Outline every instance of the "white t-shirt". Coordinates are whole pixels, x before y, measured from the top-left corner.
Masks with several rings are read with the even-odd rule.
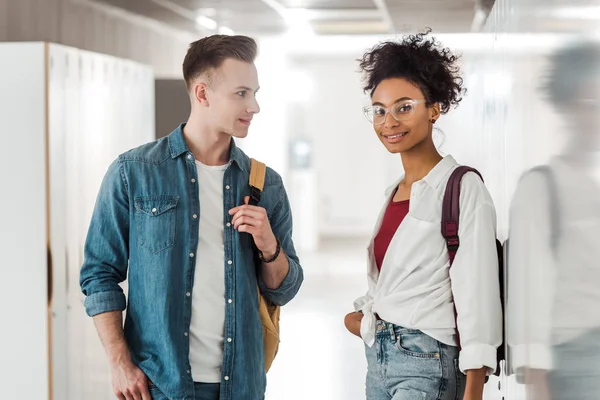
[[[192,297],[192,309],[190,329],[190,361],[192,378],[195,382],[212,383],[219,383],[221,379],[221,371],[223,352],[225,312],[224,242],[223,178],[228,165],[216,166],[208,166],[196,161],[197,168],[200,206],[198,247],[196,253],[196,264]]]

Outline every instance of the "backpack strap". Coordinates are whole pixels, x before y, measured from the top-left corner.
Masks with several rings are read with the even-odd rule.
[[[443,201],[442,212],[442,234],[446,241],[451,266],[453,262],[460,243],[458,234],[459,228],[460,204],[460,190],[462,177],[469,172],[474,172],[483,180],[481,174],[473,168],[466,166],[458,166],[452,173],[448,181]]]
[[[262,191],[264,187],[265,178],[266,174],[266,165],[252,158],[251,161],[251,166],[249,178],[249,184],[251,191],[250,196],[250,200],[249,204],[253,205],[257,205],[260,200]]]
[[[460,192],[462,177],[469,172],[474,172],[483,180],[481,174],[473,168],[466,166],[458,166],[452,173],[447,183],[446,189],[443,201],[442,212],[442,225],[441,229],[443,237],[445,238],[451,266],[453,262],[460,244],[458,233],[459,229],[460,203]],[[457,343],[459,350],[461,349],[460,336],[458,329],[456,304],[454,308],[456,331]]]

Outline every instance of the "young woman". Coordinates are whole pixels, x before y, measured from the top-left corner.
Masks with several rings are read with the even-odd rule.
[[[366,382],[367,400],[461,399],[482,400],[485,377],[496,369],[496,348],[502,343],[502,321],[498,275],[498,262],[495,244],[496,216],[492,200],[482,181],[475,173],[469,172],[462,178],[459,229],[460,245],[451,268],[445,240],[441,232],[442,201],[449,176],[458,165],[452,156],[441,157],[432,140],[432,128],[440,117],[461,101],[462,80],[458,74],[457,58],[427,33],[408,36],[401,41],[378,44],[361,59],[360,66],[365,78],[365,91],[371,94],[372,105],[363,109],[377,136],[388,152],[400,155],[405,174],[386,192],[387,198],[368,249],[368,293],[354,302],[356,312],[346,315],[345,322],[347,329],[365,341],[368,366]],[[460,337],[460,352],[458,346],[457,329]]]

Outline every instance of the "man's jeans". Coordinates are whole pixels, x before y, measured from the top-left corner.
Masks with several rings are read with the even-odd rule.
[[[220,383],[198,383],[194,382],[194,400],[219,400],[220,390]],[[169,400],[155,385],[150,385],[150,393],[153,400]]]

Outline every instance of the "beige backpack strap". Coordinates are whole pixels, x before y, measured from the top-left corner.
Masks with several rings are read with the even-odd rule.
[[[265,372],[268,372],[276,355],[277,355],[279,346],[280,307],[273,304],[265,298],[260,291],[260,287],[257,286],[259,305],[259,313],[263,328],[264,360]],[[249,185],[251,190],[250,205],[256,205],[260,200],[262,191],[264,187],[266,172],[266,165],[254,159],[251,159],[251,167],[249,179]],[[256,252],[256,248],[253,243],[253,245]]]
[[[254,187],[261,191],[263,191],[266,172],[266,166],[265,164],[254,159],[251,159],[251,164],[250,177],[249,182],[250,186]]]
[[[255,205],[260,201],[261,193],[264,187],[266,172],[266,166],[265,164],[254,159],[251,159],[251,167],[249,179],[249,183],[251,191],[251,195],[250,204]]]

